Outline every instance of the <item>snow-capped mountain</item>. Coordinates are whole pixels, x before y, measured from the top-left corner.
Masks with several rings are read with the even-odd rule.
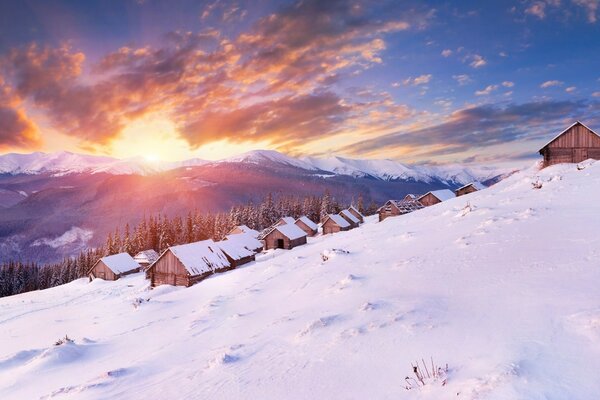
[[[371,216],[364,225],[351,231],[309,238],[307,244],[290,250],[278,250],[259,255],[256,261],[225,273],[217,274],[189,288],[164,286],[151,289],[142,272],[113,281],[79,279],[69,284],[0,299],[0,341],[0,379],[0,399],[150,399],[381,399],[420,400],[528,399],[597,399],[600,392],[600,277],[598,240],[600,181],[600,161],[577,168],[574,164],[523,171],[487,189],[379,223]],[[416,361],[422,370],[434,363],[444,367],[443,379],[428,377],[417,384],[412,366]],[[72,340],[55,346],[66,334]],[[543,187],[535,190],[531,184],[541,182]]]
[[[57,174],[78,173],[107,173],[117,175],[128,175],[132,174],[145,175],[172,170],[177,168],[226,163],[248,163],[267,166],[286,166],[313,172],[356,177],[368,177],[386,181],[403,180],[428,183],[437,181],[449,184],[464,184],[474,181],[485,181],[512,171],[505,169],[486,166],[467,167],[459,165],[429,166],[423,165],[408,165],[392,160],[365,160],[340,157],[319,158],[313,157],[294,158],[272,150],[254,150],[236,156],[214,161],[191,159],[178,162],[150,162],[142,158],[119,159],[108,157],[78,154],[69,152],[50,153],[8,154],[0,156],[0,173],[11,174],[26,174],[51,173]]]

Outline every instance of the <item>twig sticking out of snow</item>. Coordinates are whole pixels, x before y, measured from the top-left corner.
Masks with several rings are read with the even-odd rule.
[[[65,335],[65,337],[60,339],[56,341],[54,345],[56,346],[60,346],[64,344],[71,343],[72,343],[75,341],[67,336],[69,335]]]
[[[532,182],[532,185],[533,189],[541,189],[543,185],[542,181],[538,180],[540,179],[538,177],[535,182]]]
[[[425,375],[421,369],[418,360],[415,364],[411,364],[416,379],[407,376],[405,379],[406,384],[404,389],[410,390],[433,384],[439,384],[444,387],[447,383],[448,363],[444,368],[435,365],[432,357],[430,358],[431,364],[431,375],[423,357],[421,360],[425,373]]]

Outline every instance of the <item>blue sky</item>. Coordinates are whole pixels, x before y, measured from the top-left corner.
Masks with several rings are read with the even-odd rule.
[[[160,159],[217,158],[255,148],[270,148],[296,155],[340,155],[369,158],[392,158],[407,162],[528,162],[545,141],[577,119],[600,130],[600,12],[597,0],[558,0],[471,2],[375,1],[181,1],[32,1],[0,3],[0,151],[67,150],[125,157],[147,155]]]

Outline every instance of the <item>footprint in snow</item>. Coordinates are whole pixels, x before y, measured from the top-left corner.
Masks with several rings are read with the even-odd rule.
[[[309,324],[309,325],[300,331],[297,336],[300,338],[309,335],[311,335],[318,331],[328,327],[340,319],[340,315],[333,315],[329,316],[325,316],[318,319]]]
[[[59,395],[77,393],[82,393],[88,390],[93,389],[106,387],[115,383],[117,379],[130,374],[133,370],[126,368],[117,368],[119,369],[110,370],[91,380],[84,384],[63,387],[54,391],[49,395],[40,397],[43,399],[48,399],[53,398]]]

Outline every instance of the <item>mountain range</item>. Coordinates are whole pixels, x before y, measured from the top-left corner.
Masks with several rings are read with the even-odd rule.
[[[496,182],[514,171],[487,166],[467,167],[456,165],[433,166],[404,164],[391,160],[362,160],[339,157],[319,158],[312,157],[294,158],[272,150],[259,150],[216,161],[193,159],[177,162],[151,162],[142,158],[122,159],[65,152],[55,153],[10,154],[0,155],[0,262],[15,258],[27,261],[49,262],[74,253],[87,246],[95,246],[102,243],[108,232],[126,223],[135,224],[146,214],[186,215],[189,210],[210,211],[227,211],[234,205],[262,199],[268,192],[296,195],[322,195],[326,189],[340,201],[348,203],[362,194],[366,201],[381,203],[390,198],[399,198],[408,193],[424,193],[430,190],[444,188],[454,189],[472,181],[480,181],[488,185]]]

